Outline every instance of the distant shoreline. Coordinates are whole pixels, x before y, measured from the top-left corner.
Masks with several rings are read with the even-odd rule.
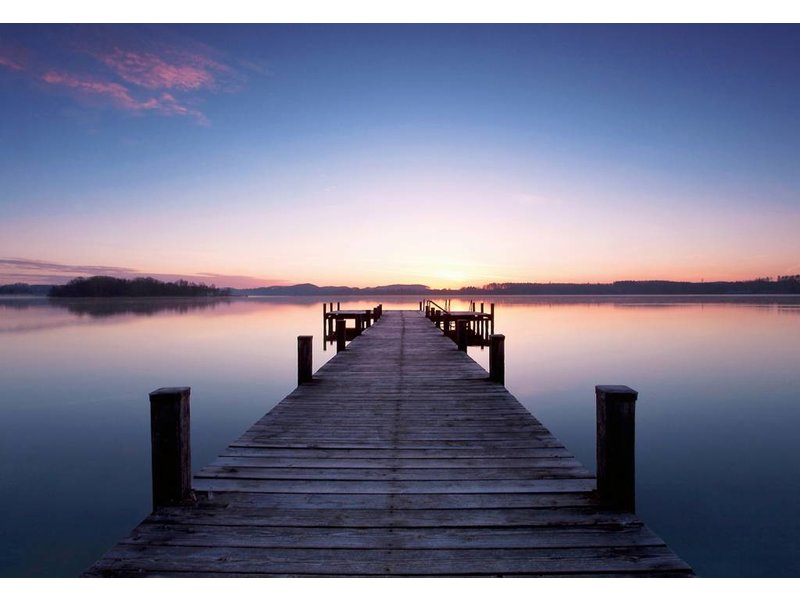
[[[717,295],[730,296],[763,295],[800,295],[800,275],[744,281],[684,282],[656,280],[644,281],[619,281],[611,283],[492,283],[479,287],[471,286],[454,289],[435,289],[422,285],[400,284],[361,288],[346,286],[319,286],[309,283],[286,286],[275,286],[244,289],[222,288],[183,281],[167,283],[148,278],[126,280],[104,277],[80,278],[61,286],[32,285],[21,283],[0,286],[0,295],[19,295],[82,298],[101,298],[238,297],[356,297],[390,295],[417,297],[468,296],[500,297],[516,295],[533,296],[628,296]]]
[[[638,293],[580,293],[566,294],[548,293],[506,293],[502,294],[494,293],[439,292],[435,291],[422,295],[406,293],[382,293],[368,294],[364,293],[320,294],[233,294],[226,296],[202,296],[198,297],[184,296],[79,296],[60,298],[54,298],[44,294],[20,294],[0,292],[0,299],[47,299],[60,302],[94,300],[152,300],[229,301],[238,299],[281,298],[310,299],[330,301],[331,298],[342,298],[363,299],[381,297],[411,298],[415,301],[423,299],[434,299],[442,297],[484,298],[510,298],[529,297],[552,298],[657,298],[661,297],[738,298],[798,297],[800,293],[763,292],[759,293]]]

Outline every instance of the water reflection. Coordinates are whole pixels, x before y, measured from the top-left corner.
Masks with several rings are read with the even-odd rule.
[[[117,299],[113,300],[81,299],[50,299],[50,305],[56,307],[65,309],[71,313],[80,316],[89,316],[95,318],[104,318],[121,315],[149,316],[162,312],[172,312],[182,314],[194,311],[212,309],[219,304],[231,302],[226,298],[188,299],[175,298],[162,300],[146,299]]]

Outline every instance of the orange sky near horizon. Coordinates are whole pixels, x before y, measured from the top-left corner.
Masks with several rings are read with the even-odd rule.
[[[525,194],[522,181],[499,184],[469,173],[445,173],[437,178],[430,172],[408,185],[404,172],[393,174],[393,185],[375,186],[353,181],[345,189],[304,196],[301,192],[281,191],[294,199],[286,204],[266,201],[265,194],[246,190],[227,191],[225,180],[205,190],[193,189],[156,209],[138,210],[135,204],[119,207],[114,213],[92,212],[77,219],[68,214],[10,216],[0,250],[0,282],[60,283],[72,277],[105,274],[124,277],[151,275],[161,279],[183,278],[234,287],[305,283],[362,287],[393,284],[422,284],[439,289],[500,282],[569,282],[576,283],[658,279],[687,281],[742,280],[800,273],[800,240],[796,210],[776,204],[754,212],[751,206],[705,198],[699,203],[673,203],[670,194],[654,195],[644,203],[633,193],[616,193],[618,185],[606,179],[603,188],[572,187],[552,196]],[[222,211],[210,199],[223,192],[230,198]]]

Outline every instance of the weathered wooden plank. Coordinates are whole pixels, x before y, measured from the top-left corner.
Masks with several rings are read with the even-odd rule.
[[[253,548],[347,548],[382,549],[405,548],[434,549],[487,548],[570,548],[652,546],[662,546],[663,542],[644,526],[548,527],[468,527],[402,527],[398,528],[360,527],[280,527],[220,524],[146,522],[120,543],[145,545]]]
[[[467,451],[479,456],[497,449],[508,451],[506,452],[548,448],[564,448],[555,438],[549,439],[534,439],[522,442],[493,442],[481,443],[455,440],[439,443],[420,441],[398,442],[394,444],[390,440],[386,441],[364,442],[343,442],[335,440],[289,442],[267,438],[244,436],[230,445],[234,447],[254,447],[293,449],[336,449],[343,450],[350,449],[389,450],[396,449],[400,451],[405,450],[418,451],[431,450],[445,453],[457,450]]]
[[[227,478],[269,480],[309,480],[384,481],[476,481],[519,480],[575,478],[592,478],[584,467],[550,467],[524,468],[520,467],[500,468],[463,468],[459,469],[437,468],[422,469],[410,468],[403,469],[385,468],[331,468],[309,467],[280,468],[244,465],[227,465],[211,464],[194,476],[198,478]]]
[[[340,493],[363,494],[424,494],[515,493],[546,492],[586,492],[593,491],[595,487],[595,479],[490,480],[482,481],[393,481],[279,480],[240,479],[227,477],[195,478],[195,489],[203,491],[244,491],[282,493]]]
[[[457,527],[466,530],[483,527],[564,528],[599,527],[616,530],[642,525],[641,521],[628,513],[614,513],[591,505],[542,508],[516,508],[472,509],[453,503],[457,508],[430,510],[397,508],[393,497],[383,505],[376,504],[376,508],[353,508],[345,502],[335,508],[325,508],[297,505],[293,507],[266,505],[272,510],[264,510],[266,506],[242,502],[217,506],[205,505],[188,514],[184,511],[161,510],[150,516],[144,523],[192,525],[285,527],[302,526],[307,528],[330,527],[385,528],[430,528]],[[277,494],[252,495],[259,498],[282,496]],[[356,505],[361,498],[372,499],[371,495],[353,497]]]
[[[217,467],[233,467],[292,468],[387,469],[399,470],[414,469],[431,469],[469,470],[482,467],[491,468],[511,469],[521,467],[532,469],[541,468],[582,468],[579,462],[571,457],[554,457],[532,458],[527,457],[487,458],[435,458],[409,459],[387,458],[321,458],[279,457],[254,454],[252,455],[222,455],[210,465]]]
[[[407,449],[387,448],[383,449],[335,448],[331,449],[306,447],[296,448],[259,446],[243,446],[229,446],[221,452],[220,456],[283,457],[337,459],[360,459],[427,460],[473,460],[534,459],[548,457],[563,457],[572,458],[571,453],[562,446],[553,446],[523,449],[502,449],[486,448],[478,451],[468,448],[426,449]]]
[[[445,510],[468,511],[465,518],[477,518],[477,510],[499,509],[511,513],[509,518],[523,518],[522,510],[569,507],[591,507],[597,512],[597,501],[592,493],[565,493],[561,492],[521,493],[426,494],[403,495],[389,494],[354,494],[263,492],[251,491],[242,492],[232,491],[198,491],[199,509],[209,506],[236,507],[254,507],[260,509],[285,509],[316,510],[333,509],[338,512],[349,513],[372,509],[377,509],[395,514],[399,511],[406,510],[440,516],[446,518]]]
[[[514,549],[478,548],[433,550],[429,549],[297,549],[275,548],[213,548],[193,546],[171,546],[119,544],[94,566],[93,571],[98,574],[123,568],[132,574],[139,570],[176,571],[300,575],[314,574],[335,576],[348,575],[461,575],[469,574],[498,575],[569,573],[640,572],[656,569],[680,570],[688,567],[664,546],[597,548],[526,548]]]
[[[479,448],[489,446],[505,448],[532,448],[560,444],[553,438],[546,438],[542,437],[521,439],[492,437],[484,437],[477,439],[473,439],[454,437],[441,438],[429,437],[406,437],[399,432],[395,435],[376,436],[326,436],[322,438],[316,438],[312,435],[265,435],[259,434],[243,439],[262,442],[289,447],[304,444],[315,447],[368,447],[429,448],[470,447]]]

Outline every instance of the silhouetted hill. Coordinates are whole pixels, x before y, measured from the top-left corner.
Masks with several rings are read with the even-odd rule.
[[[419,295],[423,296],[442,295],[665,295],[722,294],[800,294],[800,275],[783,277],[773,280],[765,278],[748,281],[680,282],[660,280],[644,281],[619,281],[611,283],[492,283],[479,287],[471,286],[454,289],[434,289],[418,284],[398,284],[364,288],[341,286],[318,286],[308,283],[290,286],[274,286],[241,290],[235,290],[235,294],[246,295],[329,296],[360,295]]]
[[[730,282],[726,281],[710,282],[682,282],[655,280],[651,281],[619,281],[608,284],[542,283],[493,283],[485,286],[461,288],[460,293],[505,295],[655,295],[704,294],[793,294],[800,293],[800,276],[790,276],[774,280],[764,279]]]
[[[418,295],[432,292],[428,286],[413,284],[395,284],[382,286],[361,288],[344,286],[318,286],[308,283],[288,286],[273,286],[249,289],[235,290],[236,294],[257,296],[261,295],[314,296],[319,295],[323,296],[344,295],[376,295],[413,294]]]
[[[492,283],[482,286],[471,286],[454,289],[435,289],[419,284],[396,284],[361,288],[346,286],[319,286],[309,283],[284,286],[272,286],[247,289],[219,289],[212,285],[190,283],[184,280],[167,284],[151,278],[129,280],[106,277],[78,278],[63,286],[33,285],[22,283],[0,285],[0,295],[50,295],[54,297],[112,297],[117,296],[144,297],[148,296],[161,297],[167,296],[186,297],[240,295],[263,296],[342,296],[413,295],[422,296],[445,295],[685,295],[702,294],[800,294],[800,274],[772,279],[765,278],[743,281],[689,282],[660,280],[640,281],[618,281],[611,283]]]

